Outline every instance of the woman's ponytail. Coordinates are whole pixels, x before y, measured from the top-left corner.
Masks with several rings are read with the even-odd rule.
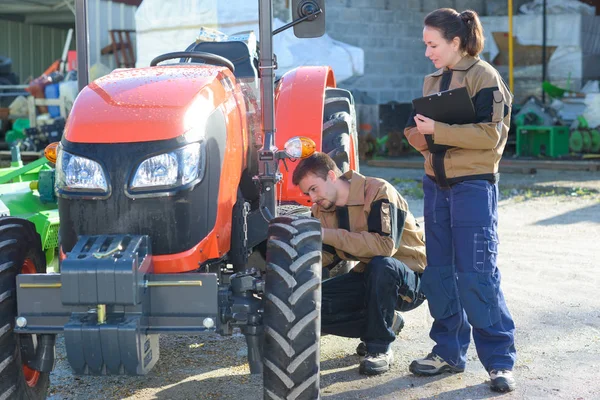
[[[474,56],[478,55],[484,49],[484,39],[483,28],[477,13],[471,10],[467,10],[460,13],[460,17],[466,28],[466,36],[463,44],[463,48],[469,55]]]

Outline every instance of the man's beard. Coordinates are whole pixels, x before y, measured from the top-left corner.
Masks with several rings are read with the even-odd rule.
[[[335,205],[335,203],[329,200],[325,199],[324,199],[319,202],[319,205],[322,209],[327,210],[327,211],[332,209]]]

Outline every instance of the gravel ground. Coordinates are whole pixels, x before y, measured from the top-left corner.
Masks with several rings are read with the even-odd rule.
[[[600,399],[600,382],[597,377],[600,369],[600,297],[596,294],[600,283],[600,266],[597,260],[600,255],[600,177],[598,173],[549,174],[537,180],[521,175],[504,175],[501,186],[504,195],[500,205],[500,267],[503,274],[503,290],[518,328],[516,340],[519,358],[515,370],[519,386],[516,392],[503,396],[508,399]],[[245,340],[240,334],[225,338],[212,335],[161,337],[161,358],[153,371],[146,377],[73,377],[66,361],[63,341],[59,341],[57,366],[51,377],[51,399],[233,399],[262,398],[261,377],[250,375],[245,356]],[[353,353],[358,341],[330,336],[323,337],[321,344],[322,397],[326,399],[483,399],[498,396],[488,390],[487,377],[471,345],[467,370],[462,374],[428,378],[413,377],[406,369],[410,361],[427,353],[432,346],[428,331],[432,320],[425,305],[405,314],[406,326],[393,345],[396,361],[390,373],[377,377],[366,378],[357,373],[359,358]],[[418,180],[423,171],[363,168],[363,173],[388,179],[399,178],[397,186],[411,194],[409,201],[412,212],[422,221],[422,200],[418,198]],[[555,187],[563,188],[562,195],[548,195]],[[547,186],[543,191],[531,192],[529,187]],[[580,187],[590,189],[578,193]]]

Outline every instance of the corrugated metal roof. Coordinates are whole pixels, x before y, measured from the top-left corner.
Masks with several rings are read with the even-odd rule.
[[[1,0],[2,8],[1,13],[17,13],[46,12],[54,12],[63,9],[69,9],[74,7],[75,0]],[[139,6],[142,2],[142,0],[102,0],[105,1],[111,1],[115,3],[121,3],[132,6]]]

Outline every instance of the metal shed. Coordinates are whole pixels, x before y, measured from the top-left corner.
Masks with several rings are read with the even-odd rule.
[[[12,58],[13,72],[17,74],[21,83],[40,75],[51,63],[60,58],[69,27],[75,29],[74,4],[75,0],[2,0],[0,6],[0,54]],[[91,66],[99,62],[112,69],[117,68],[112,54],[101,55],[101,50],[111,43],[109,31],[113,29],[135,30],[135,10],[142,0],[89,0],[88,16],[90,60]],[[74,34],[71,49],[75,50],[76,46]],[[132,45],[135,50],[135,35],[132,35]]]

